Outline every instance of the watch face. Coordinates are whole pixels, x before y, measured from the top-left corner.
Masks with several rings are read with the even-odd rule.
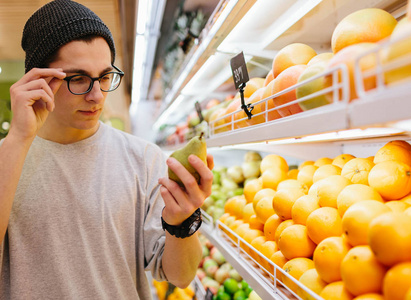
[[[198,229],[201,224],[200,219],[199,221],[198,219],[194,221],[189,227],[189,233],[187,234],[191,235],[195,233]]]

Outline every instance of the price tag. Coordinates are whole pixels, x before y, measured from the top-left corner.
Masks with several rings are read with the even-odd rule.
[[[234,85],[235,83],[235,88],[238,89],[240,85],[249,81],[249,78],[247,70],[243,52],[241,52],[231,59],[230,62],[231,67],[233,75]]]

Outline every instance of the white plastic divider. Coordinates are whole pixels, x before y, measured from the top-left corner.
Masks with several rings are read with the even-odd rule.
[[[284,277],[296,284],[299,291],[311,296],[311,299],[324,300],[302,284],[266,257],[223,223],[218,220],[213,224],[205,220],[200,230],[210,241],[212,244],[218,248],[225,258],[239,273],[244,279],[257,293],[263,299],[303,299],[288,287],[282,284],[279,278],[279,272]],[[250,255],[250,252],[254,254],[254,257]],[[268,271],[267,267],[272,269]],[[249,253],[245,249],[249,249]]]

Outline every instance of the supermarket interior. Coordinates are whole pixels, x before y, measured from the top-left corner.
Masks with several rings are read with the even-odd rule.
[[[75,0],[93,11],[110,28],[116,49],[115,66],[124,72],[120,85],[109,92],[98,120],[102,123],[153,144],[166,156],[173,156],[189,165],[187,155],[200,153],[193,143],[206,145],[206,152],[214,157],[213,179],[210,193],[201,204],[202,224],[197,234],[203,252],[194,280],[185,288],[158,279],[150,272],[146,272],[153,300],[242,300],[295,299],[411,300],[411,3],[402,0]],[[10,88],[25,75],[25,53],[22,48],[23,27],[30,16],[50,0],[0,0],[0,139],[6,140],[16,114]],[[85,73],[91,79],[89,93],[98,80],[103,93],[103,78]],[[6,260],[0,241],[0,299],[2,299],[2,259]],[[4,157],[0,150],[0,171]],[[67,86],[75,84],[68,78]]]

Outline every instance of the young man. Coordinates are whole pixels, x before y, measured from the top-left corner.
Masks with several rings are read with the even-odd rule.
[[[202,176],[200,184],[176,159],[168,159],[166,165],[163,153],[154,145],[103,124],[99,119],[108,92],[118,87],[123,74],[114,64],[115,52],[114,43],[110,31],[100,19],[86,7],[70,0],[55,0],[45,5],[31,16],[24,28],[22,46],[26,53],[26,74],[10,88],[13,117],[9,135],[0,143],[0,299],[151,299],[150,291],[145,271],[150,271],[158,280],[167,280],[180,287],[188,286],[194,276],[202,254],[196,231],[200,225],[198,209],[211,192],[212,172],[197,156],[190,156],[190,162]],[[185,189],[167,178],[167,165],[182,179]],[[209,155],[208,166],[212,169],[213,159]]]

